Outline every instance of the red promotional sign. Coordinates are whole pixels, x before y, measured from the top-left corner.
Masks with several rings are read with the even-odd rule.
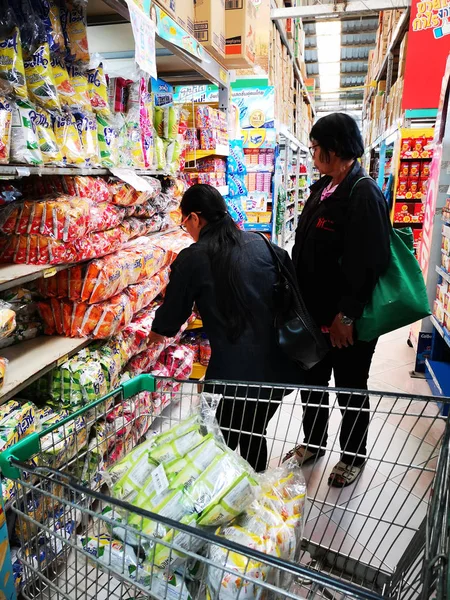
[[[413,109],[426,109],[438,107],[441,88],[441,84],[445,69],[446,61],[450,51],[450,0],[434,0],[422,1],[412,0],[404,83],[404,90],[402,102],[402,110]]]

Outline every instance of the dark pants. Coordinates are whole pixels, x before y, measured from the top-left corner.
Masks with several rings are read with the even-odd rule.
[[[236,388],[240,390],[241,386],[227,386],[217,410],[217,418],[227,445],[234,451],[239,444],[241,456],[258,472],[264,471],[267,467],[268,454],[267,443],[265,436],[267,427],[269,422],[277,410],[286,390],[270,390],[270,399],[268,394],[259,394],[258,400],[250,397],[256,395],[255,390],[247,390],[243,393],[230,393],[230,388]],[[244,397],[248,395],[248,399],[238,399]],[[266,399],[262,399],[265,395]]]
[[[368,379],[371,363],[378,339],[371,342],[357,342],[352,346],[340,349],[334,348],[330,351],[326,358],[306,373],[306,385],[313,386],[327,387],[333,372],[336,388],[367,390]],[[344,463],[359,466],[365,462],[368,427],[370,418],[369,407],[369,395],[339,393],[338,400],[342,415],[340,434],[341,459]],[[301,395],[304,412],[303,426],[305,435],[303,443],[326,448],[329,411],[329,397],[327,393],[303,391]],[[308,405],[311,404],[320,404],[321,408]],[[350,408],[367,410],[346,410]],[[355,454],[362,455],[355,458]],[[315,451],[315,447],[310,450]]]

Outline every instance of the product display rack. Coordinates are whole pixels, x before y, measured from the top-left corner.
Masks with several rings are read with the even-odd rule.
[[[41,336],[31,340],[22,342],[2,350],[2,355],[9,360],[7,374],[4,385],[0,393],[0,404],[5,402],[41,376],[66,360],[91,342],[86,339],[66,338],[58,336]],[[157,42],[172,52],[176,61],[176,67],[180,69],[176,76],[190,77],[194,68],[196,80],[216,83],[219,87],[219,104],[223,110],[227,108],[229,93],[228,87],[229,77],[228,71],[204,50],[204,59],[195,59],[187,52],[175,46],[157,34]],[[71,265],[43,266],[20,264],[0,264],[0,291],[38,279],[54,276],[58,272],[70,267]],[[121,169],[54,167],[36,167],[20,164],[0,165],[0,178],[5,179],[22,178],[33,175],[47,176],[52,175],[107,175],[113,172],[119,173]],[[129,20],[129,12],[125,1],[117,0],[106,0],[102,2],[94,0],[87,3],[88,25],[100,25],[115,22],[122,23]],[[220,147],[214,152],[195,151],[190,159],[197,159],[204,156],[210,156],[218,153],[222,156],[228,156],[228,147]],[[166,171],[156,171],[149,169],[130,169],[137,175],[167,175]],[[172,230],[167,230],[149,235],[164,235]],[[228,188],[222,187],[221,193],[226,194]],[[90,14],[92,6],[95,14]]]

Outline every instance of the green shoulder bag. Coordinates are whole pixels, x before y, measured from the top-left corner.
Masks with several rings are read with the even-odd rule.
[[[370,341],[382,335],[413,323],[431,314],[426,288],[421,269],[413,250],[413,234],[410,227],[401,229],[391,229],[390,244],[391,257],[389,265],[385,273],[381,275],[374,289],[371,299],[365,308],[362,317],[355,322],[358,339],[362,341]],[[359,181],[367,177],[359,179],[354,185],[351,194]]]

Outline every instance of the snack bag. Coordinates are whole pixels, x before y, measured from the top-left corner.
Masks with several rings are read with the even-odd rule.
[[[85,1],[67,0],[65,4],[61,6],[61,22],[65,38],[66,45],[69,56],[74,61],[79,61],[85,63],[89,61],[89,53],[87,33],[87,18],[86,11],[87,7]]]
[[[135,110],[130,110],[125,116],[119,131],[119,164],[123,167],[133,167],[137,169],[141,169],[145,168],[144,155],[141,140],[141,134],[139,116]]]
[[[51,65],[54,79],[60,102],[62,107],[71,107],[75,102],[76,92],[72,84],[65,64],[62,58],[58,56],[51,56]]]
[[[119,162],[119,142],[117,129],[111,117],[108,118],[101,114],[97,114],[97,125],[99,148],[99,155],[101,166],[108,168],[112,168],[118,166]]]
[[[103,64],[101,62],[96,68],[87,70],[89,95],[93,111],[97,114],[101,114],[105,116],[109,116],[111,111],[110,110],[108,100],[108,92],[106,78],[104,72]]]
[[[63,156],[57,144],[51,121],[50,115],[43,109],[37,108],[35,112],[36,124],[35,122],[39,145],[42,154],[44,165],[51,164],[63,166]]]
[[[26,57],[24,61],[25,74],[28,91],[31,99],[47,110],[61,110],[61,105],[57,91],[50,60],[50,53],[48,44],[44,43],[38,47],[36,51],[31,55]]]
[[[99,153],[97,123],[95,116],[91,113],[75,112],[74,114],[79,134],[82,144],[84,157],[88,166],[94,166],[98,165]]]
[[[2,33],[0,40],[0,78],[4,83],[4,91],[9,91],[11,88],[16,96],[22,99],[26,99],[28,95],[25,76],[25,70],[22,53],[22,47],[19,29],[18,27],[14,27],[9,33]]]
[[[106,572],[112,571],[118,574],[130,576],[131,573],[135,571],[138,564],[138,560],[132,547],[125,544],[106,535],[96,537],[90,537],[78,536],[78,543],[81,548],[88,557],[93,557],[107,568]]]
[[[10,305],[0,300],[0,339],[8,337],[12,334],[16,327],[16,315],[15,311],[11,310]]]
[[[12,109],[11,104],[5,99],[7,98],[0,97],[0,164],[8,164],[9,160],[11,140]]]
[[[85,158],[82,144],[77,127],[77,124],[74,115],[67,113],[55,114],[53,125],[57,143],[64,158],[65,164],[68,165],[81,166],[85,164]]]
[[[64,47],[64,37],[61,24],[60,15],[60,6],[58,0],[44,0],[38,5],[39,15],[43,22],[47,35],[47,40],[51,53],[55,54],[63,51]]]
[[[43,163],[42,153],[40,149],[36,127],[36,121],[35,117],[36,113],[34,106],[29,101],[18,99],[12,113],[11,146],[11,160],[18,163],[23,163],[38,166]]]
[[[68,70],[71,85],[75,92],[76,93],[72,96],[71,107],[90,112],[93,110],[90,101],[88,79],[85,72],[77,65],[72,65]]]

